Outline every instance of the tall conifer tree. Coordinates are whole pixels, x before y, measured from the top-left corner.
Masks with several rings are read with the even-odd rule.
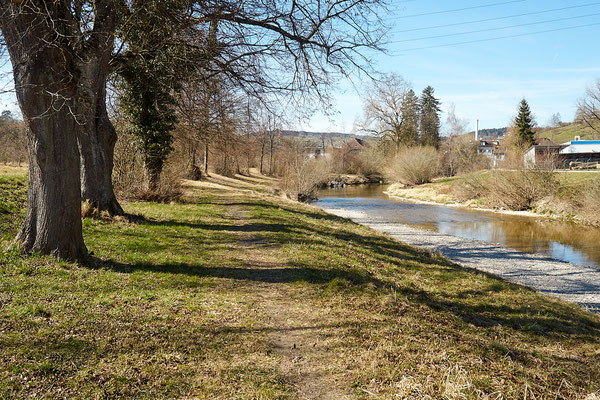
[[[413,146],[418,144],[419,135],[418,131],[419,127],[419,99],[412,89],[409,89],[402,100],[401,109],[403,120],[401,128],[401,143],[408,146]]]
[[[428,86],[423,91],[420,100],[420,123],[421,143],[426,146],[431,146],[438,147],[440,139],[440,121],[439,114],[441,111],[440,107],[441,103],[434,95],[434,87]]]
[[[515,119],[516,133],[517,136],[515,141],[515,145],[521,148],[530,147],[535,144],[534,132],[533,130],[535,123],[528,102],[524,99],[520,102],[518,115]]]

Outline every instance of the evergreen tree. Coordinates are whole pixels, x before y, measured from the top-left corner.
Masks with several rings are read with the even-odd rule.
[[[418,144],[419,135],[418,131],[419,125],[419,99],[411,88],[409,89],[402,100],[401,109],[403,119],[402,124],[400,129],[401,133],[401,143],[409,146],[413,146]]]
[[[520,102],[518,115],[515,120],[516,134],[517,136],[515,141],[515,145],[520,148],[528,148],[534,145],[535,141],[533,128],[535,124],[530,108],[527,101],[524,99]]]
[[[172,150],[172,134],[176,121],[175,107],[176,103],[172,94],[172,84],[156,70],[152,70],[153,59],[140,59],[138,63],[130,63],[127,68],[120,72],[121,81],[119,86],[121,90],[119,97],[119,106],[129,123],[131,133],[137,138],[139,147],[144,159],[144,165],[147,172],[149,189],[157,190],[164,162]]]
[[[118,69],[119,106],[129,124],[130,133],[138,139],[138,146],[143,156],[150,189],[157,190],[164,162],[172,150],[172,132],[177,121],[176,114],[176,101],[173,93],[181,88],[181,77],[186,76],[189,60],[194,55],[185,53],[184,45],[175,40],[175,30],[170,26],[160,23],[161,16],[167,14],[174,15],[185,11],[177,0],[171,0],[160,2],[144,2],[136,3],[134,10],[139,19],[131,24],[128,31],[120,32],[120,38],[128,47],[130,59]],[[153,30],[148,30],[148,25],[156,26]]]
[[[434,95],[434,91],[433,87],[429,86],[423,90],[420,100],[420,110],[419,115],[421,143],[426,146],[431,146],[438,147],[440,139],[440,119],[439,115],[441,111],[440,107],[441,103]]]

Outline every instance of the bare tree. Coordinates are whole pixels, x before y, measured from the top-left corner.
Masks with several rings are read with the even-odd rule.
[[[585,96],[578,101],[578,106],[577,117],[581,120],[597,133],[600,133],[600,78],[594,85],[587,88]]]
[[[560,127],[562,120],[561,114],[557,112],[552,115],[548,122],[548,126],[552,128],[556,128]]]
[[[269,129],[267,130],[267,134],[269,146],[269,176],[273,176],[275,171],[274,156],[278,140],[280,140],[282,135],[281,129],[277,128],[275,124],[269,125]]]
[[[312,158],[308,157],[310,151],[313,147],[313,143],[296,138],[287,138],[282,141],[282,162],[280,174],[280,186],[287,195],[298,201],[311,201],[314,197],[314,193],[318,187],[326,181],[330,172],[330,163],[323,157]]]
[[[265,171],[266,157],[269,156],[269,175],[273,175],[274,155],[278,139],[280,135],[280,131],[279,122],[282,118],[280,114],[273,111],[275,107],[263,107],[259,106],[255,112],[256,129],[255,130],[255,140],[259,153],[259,172],[264,175]]]
[[[451,137],[459,135],[463,133],[467,130],[469,123],[468,119],[464,118],[457,117],[454,103],[451,103],[448,110],[447,114],[446,123],[446,133]]]
[[[397,74],[385,75],[381,80],[374,82],[367,92],[368,93],[364,101],[364,119],[357,128],[360,131],[377,135],[383,138],[387,138],[393,142],[397,151],[402,144],[414,144],[413,141],[412,129],[405,129],[405,126],[418,117],[414,109],[415,114],[405,113],[407,104],[413,102],[406,102],[407,97],[411,92],[410,84]]]
[[[187,134],[186,141],[189,147],[190,161],[190,167],[196,164],[197,154],[201,153],[204,172],[208,175],[210,151],[211,145],[218,139],[219,131],[219,122],[223,112],[230,112],[233,107],[233,102],[228,96],[228,88],[216,78],[210,79],[196,79],[186,82],[178,96],[178,114],[180,122],[180,126],[184,127]]]

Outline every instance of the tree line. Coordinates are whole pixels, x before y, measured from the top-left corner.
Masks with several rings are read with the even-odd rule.
[[[0,31],[12,65],[16,96],[28,131],[29,170],[27,214],[15,242],[26,252],[52,253],[63,259],[87,259],[87,250],[82,236],[81,205],[83,199],[97,209],[113,214],[123,214],[113,190],[112,175],[117,134],[107,108],[107,88],[117,93],[115,100],[123,118],[122,124],[140,146],[151,186],[155,185],[173,144],[172,133],[179,118],[187,120],[190,129],[197,130],[199,137],[213,130],[227,129],[239,122],[229,119],[241,96],[260,102],[268,111],[275,104],[294,104],[296,108],[308,110],[318,104],[328,104],[330,86],[338,77],[370,69],[366,51],[377,50],[385,29],[378,16],[384,4],[379,0],[343,0],[315,2],[304,0],[289,2],[182,0],[127,1],[123,0],[30,0],[23,2],[0,0]],[[178,114],[178,96],[187,96],[188,104],[202,102],[211,106],[188,115]]]
[[[410,84],[397,74],[389,74],[374,82],[368,90],[364,100],[364,117],[357,130],[384,138],[392,143],[395,153],[403,146],[414,146],[418,145],[439,147],[440,141],[440,124],[441,103],[439,99],[435,97],[434,87],[427,86],[418,97]]]

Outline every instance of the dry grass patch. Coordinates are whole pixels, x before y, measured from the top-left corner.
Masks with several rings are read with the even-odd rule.
[[[452,192],[447,187],[434,184],[428,184],[415,187],[404,187],[403,185],[393,184],[385,191],[391,195],[414,200],[439,203],[442,204],[451,204],[456,202]]]
[[[0,163],[0,174],[3,175],[8,175],[6,174],[15,175],[13,174],[26,175],[28,166],[24,164],[19,166],[19,165],[6,164]]]
[[[89,248],[98,258],[86,266],[57,262],[48,256],[23,258],[14,253],[0,253],[0,398],[103,398],[300,399],[304,398],[505,399],[539,398],[584,399],[600,390],[600,318],[575,306],[477,272],[461,268],[440,257],[409,247],[371,230],[310,207],[251,191],[243,181],[221,180],[190,184],[184,204],[131,203],[125,211],[141,216],[133,221],[84,220],[84,234]]]

